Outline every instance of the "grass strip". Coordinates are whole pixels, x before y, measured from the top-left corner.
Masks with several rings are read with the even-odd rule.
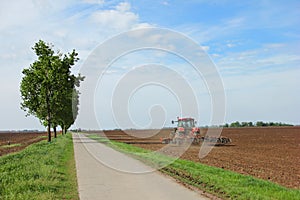
[[[166,163],[170,163],[174,158],[131,145],[106,139],[94,134],[87,136],[98,141],[104,143],[113,148],[124,153],[131,155],[149,165],[155,167],[166,166],[160,169],[160,171],[169,175],[184,183],[191,185],[200,189],[203,191],[213,194],[224,199],[239,199],[244,200],[252,199],[267,200],[274,199],[291,200],[300,199],[300,190],[286,188],[277,184],[250,176],[244,175],[219,168],[209,166],[187,160],[177,159],[169,165],[165,166]]]
[[[0,157],[0,199],[11,199],[15,200],[34,199],[44,200],[55,199],[79,199],[78,194],[73,146],[71,134],[66,134],[68,135],[60,136],[56,139],[55,139],[50,143],[43,141],[30,145],[22,151],[4,156]]]
[[[15,144],[13,144],[0,146],[0,148],[10,148],[20,146],[23,144],[17,143]]]

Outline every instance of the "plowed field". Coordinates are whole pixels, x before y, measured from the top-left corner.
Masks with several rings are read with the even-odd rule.
[[[225,169],[271,181],[287,187],[300,189],[300,127],[276,127],[258,128],[223,128],[222,135],[232,139],[232,143],[229,145],[215,147],[205,158],[200,160],[198,156],[200,145],[192,145],[181,157],[181,158],[203,163],[212,166],[220,167]],[[105,135],[109,138],[118,141],[129,143],[146,149],[155,150],[162,148],[165,144],[160,144],[160,138],[169,136],[170,129],[163,129],[155,135],[151,136],[152,130],[129,130],[125,132],[120,130],[110,131],[104,131]],[[174,155],[175,152],[165,152],[170,155]],[[200,131],[205,134],[206,128]]]
[[[46,139],[46,133],[32,132],[34,133],[28,132],[7,132],[5,133],[1,132],[0,135],[0,156],[10,153],[22,150],[23,149],[29,145],[33,143],[35,143],[44,139]]]

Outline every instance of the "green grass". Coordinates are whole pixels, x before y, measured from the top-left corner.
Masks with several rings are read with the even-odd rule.
[[[10,148],[18,146],[21,146],[23,144],[17,143],[15,144],[13,144],[0,146],[0,148]]]
[[[77,189],[77,185],[73,146],[71,134],[68,134],[64,136],[60,136],[56,139],[55,139],[50,143],[43,141],[37,143],[29,146],[21,152],[16,153],[0,157],[0,199],[12,199],[16,200],[18,199],[22,200],[27,199],[33,200],[34,199],[44,200],[55,199],[79,199]]]
[[[219,168],[209,166],[187,160],[179,159],[169,165],[166,166],[166,163],[170,163],[174,158],[156,153],[137,147],[123,143],[108,140],[95,135],[89,135],[89,137],[98,141],[103,142],[117,150],[131,155],[140,160],[154,167],[161,166],[165,166],[159,170],[169,175],[184,183],[194,186],[204,191],[215,195],[224,199],[247,199],[267,200],[274,199],[291,200],[300,199],[300,190],[286,188],[271,182],[240,174]]]

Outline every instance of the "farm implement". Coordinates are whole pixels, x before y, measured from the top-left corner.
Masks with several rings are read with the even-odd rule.
[[[199,128],[195,126],[196,122],[193,118],[177,118],[177,121],[172,121],[172,124],[177,123],[177,127],[175,127],[173,131],[170,134],[168,138],[161,138],[161,142],[164,144],[175,144],[179,145],[184,143],[199,144],[202,142],[205,142],[210,143],[216,145],[223,145],[231,143],[231,139],[226,137],[221,137],[205,136],[200,133],[200,128]]]

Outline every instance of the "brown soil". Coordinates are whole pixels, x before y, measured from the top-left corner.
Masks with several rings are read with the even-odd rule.
[[[5,133],[1,132],[0,135],[0,156],[11,153],[19,151],[25,148],[29,145],[40,141],[43,140],[47,139],[46,137],[42,137],[47,135],[46,133],[32,132],[34,133],[28,132],[7,132]],[[18,146],[15,146],[13,145],[18,144]],[[11,144],[8,146],[9,142]]]
[[[258,128],[224,128],[221,135],[232,139],[232,143],[230,145],[220,146],[216,146],[205,158],[200,160],[198,156],[200,145],[193,145],[183,154],[181,158],[190,160],[225,169],[271,181],[290,188],[300,188],[300,127],[276,127]],[[111,139],[132,144],[146,149],[155,150],[162,148],[165,145],[160,143],[160,138],[169,136],[170,129],[163,129],[157,134],[150,137],[151,130],[129,130],[124,132],[119,130],[111,131],[105,131],[105,135],[110,139]],[[170,155],[174,155],[174,152],[165,152]],[[203,128],[202,133],[207,132]]]

